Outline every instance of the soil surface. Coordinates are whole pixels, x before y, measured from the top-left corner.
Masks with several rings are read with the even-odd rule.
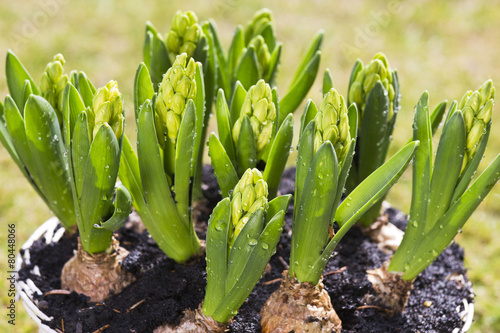
[[[343,332],[450,332],[463,325],[456,310],[466,298],[468,302],[473,302],[472,293],[463,264],[464,251],[456,244],[452,244],[417,278],[404,315],[388,316],[386,311],[366,303],[363,298],[373,290],[365,274],[366,270],[379,267],[390,257],[382,252],[356,228],[352,228],[337,247],[335,256],[331,258],[325,270],[324,285],[331,298],[333,306],[342,321]],[[146,232],[138,234],[130,229],[122,228],[117,233],[118,240],[130,253],[124,263],[125,268],[136,275],[137,281],[117,295],[113,295],[104,304],[88,303],[85,296],[74,293],[67,295],[47,295],[38,297],[40,310],[55,319],[45,323],[61,332],[118,332],[153,332],[154,328],[165,323],[178,324],[185,308],[195,309],[203,301],[206,278],[204,258],[189,265],[180,265],[165,256]],[[276,252],[271,261],[271,270],[254,289],[229,326],[230,332],[260,332],[260,308],[279,285],[279,279],[289,257],[293,199],[285,219],[287,223]],[[63,265],[72,256],[78,240],[74,237],[64,238],[56,244],[46,245],[43,241],[35,242],[30,251],[32,265],[24,267],[19,273],[20,280],[31,279],[43,293],[61,288],[60,275]],[[204,168],[204,191],[211,210],[220,198],[211,167]],[[280,189],[281,194],[294,194],[294,169],[285,170]],[[406,216],[397,210],[388,209],[389,219],[403,230],[406,224]],[[31,273],[34,265],[38,266],[44,279]],[[208,216],[200,212],[198,223],[206,223]],[[205,238],[202,230],[198,236]]]

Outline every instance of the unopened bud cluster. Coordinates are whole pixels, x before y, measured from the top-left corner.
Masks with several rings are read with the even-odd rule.
[[[202,28],[198,23],[197,17],[195,13],[190,11],[185,12],[177,11],[173,19],[172,18],[171,28],[166,38],[166,46],[172,61],[179,55],[185,52],[189,58],[192,56],[203,34]]]
[[[260,77],[264,77],[267,76],[271,59],[271,54],[265,41],[262,36],[258,35],[250,41],[249,46],[254,48],[257,59],[257,63]]]
[[[231,199],[231,219],[233,232],[230,236],[229,244],[232,245],[243,228],[250,218],[252,214],[260,208],[267,210],[268,206],[268,186],[263,177],[261,172],[255,168],[253,169],[247,169],[235,187]]]
[[[395,92],[392,80],[392,72],[390,69],[388,61],[384,54],[378,52],[374,57],[366,66],[359,71],[350,87],[349,94],[349,99],[351,103],[356,103],[362,117],[365,107],[365,105],[368,99],[370,92],[378,81],[382,82],[383,85],[388,94],[389,100],[389,109],[388,120],[390,121],[394,114],[394,100],[399,96],[395,96]]]
[[[253,38],[259,35],[261,35],[265,28],[270,25],[274,27],[274,21],[272,13],[269,9],[263,9],[256,12],[252,20],[247,23],[244,29],[244,35],[247,46]]]
[[[466,92],[462,98],[457,108],[462,111],[465,123],[467,136],[466,147],[467,160],[471,160],[474,156],[485,132],[486,126],[491,120],[494,102],[495,89],[491,80],[488,80],[477,90],[473,92],[471,91]]]
[[[269,142],[273,131],[273,127],[276,117],[276,107],[272,99],[272,94],[270,86],[263,80],[259,80],[256,85],[252,86],[248,91],[241,109],[240,116],[235,123],[233,130],[233,138],[235,143],[238,144],[239,136],[243,119],[246,115],[250,121],[256,142],[257,155],[264,150]]]
[[[122,136],[124,127],[123,104],[122,96],[118,89],[118,85],[116,81],[113,80],[108,82],[105,86],[98,89],[94,95],[92,107],[93,107],[93,112],[89,112],[89,126],[92,126],[92,139],[96,135],[100,127],[105,124],[109,125],[118,139]]]
[[[52,106],[56,112],[60,125],[62,122],[62,104],[64,88],[69,79],[65,73],[63,76],[63,68],[65,60],[62,54],[58,54],[54,56],[54,60],[47,65],[45,71],[42,75],[41,82],[41,94]]]
[[[257,58],[257,63],[260,77],[266,77],[268,73],[270,60],[271,60],[271,55],[269,48],[261,34],[269,25],[273,26],[274,24],[272,13],[268,9],[264,9],[257,12],[252,21],[248,22],[244,30],[245,40],[247,47],[253,47]]]
[[[155,104],[155,122],[159,143],[164,148],[165,134],[172,142],[176,142],[181,121],[185,111],[186,105],[189,99],[194,99],[196,92],[196,80],[195,78],[196,68],[194,60],[191,58],[187,61],[188,57],[186,53],[182,53],[175,60],[172,66],[164,76],[159,88],[158,95]]]
[[[323,142],[330,141],[334,147],[339,161],[341,161],[346,155],[351,143],[351,138],[349,128],[349,121],[346,104],[342,95],[340,95],[333,87],[325,96],[315,117],[316,128],[314,140],[314,148],[315,154]]]

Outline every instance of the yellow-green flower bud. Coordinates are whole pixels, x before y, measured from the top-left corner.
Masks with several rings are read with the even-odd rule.
[[[314,152],[316,153],[320,146],[326,141],[330,141],[335,148],[338,160],[341,161],[345,156],[348,150],[344,147],[349,147],[351,140],[349,128],[349,121],[347,111],[347,107],[343,97],[333,87],[324,97],[324,98],[315,117],[316,129],[314,140]]]
[[[263,37],[259,35],[250,40],[249,46],[254,48],[257,59],[258,70],[259,72],[259,77],[264,77],[268,74],[269,66],[271,59],[271,54],[267,45]]]
[[[164,148],[164,143],[167,136],[172,142],[176,141],[181,121],[184,114],[188,99],[194,99],[196,94],[196,81],[195,77],[196,69],[195,63],[192,58],[187,61],[188,57],[186,53],[181,53],[176,59],[171,67],[164,76],[159,88],[158,94],[155,104],[155,124],[159,142],[161,147]]]
[[[203,36],[203,32],[201,27],[195,14],[191,11],[185,12],[177,11],[171,23],[171,29],[167,35],[165,42],[170,57],[172,62],[179,54],[186,53],[188,58],[192,57],[195,50],[199,42]]]
[[[256,12],[252,20],[248,22],[244,29],[245,42],[247,46],[253,38],[261,34],[266,27],[270,24],[274,27],[274,21],[271,10],[265,8],[260,10]]]
[[[112,80],[102,87],[97,90],[93,97],[92,110],[87,109],[88,111],[89,127],[89,134],[92,140],[93,140],[99,129],[104,124],[108,124],[112,129],[118,139],[122,136],[123,132],[124,117],[123,114],[123,102],[121,93],[119,92],[117,82]]]
[[[465,157],[466,163],[471,160],[474,156],[482,139],[485,132],[486,126],[491,120],[494,102],[494,95],[495,89],[491,80],[487,80],[477,91],[467,91],[459,102],[458,109],[462,112],[464,119],[467,136],[466,143],[466,155]]]
[[[366,66],[361,68],[351,84],[349,90],[349,99],[350,103],[356,103],[358,108],[359,114],[361,120],[366,104],[370,92],[378,81],[382,83],[388,94],[389,100],[388,121],[390,121],[394,114],[394,103],[399,96],[395,96],[395,88],[392,79],[392,72],[387,59],[384,54],[378,52]]]
[[[270,140],[273,130],[274,123],[276,119],[276,107],[272,99],[272,94],[270,86],[263,80],[259,80],[256,85],[252,86],[248,91],[242,106],[240,116],[235,123],[232,133],[234,142],[238,144],[240,130],[243,119],[244,116],[248,116],[250,120],[256,141],[257,155],[265,150]]]
[[[40,87],[42,96],[49,102],[56,112],[60,126],[62,123],[62,108],[63,92],[66,84],[69,80],[68,76],[63,74],[63,68],[65,61],[64,57],[60,54],[54,55],[53,61],[47,64],[45,71],[42,75]]]
[[[232,245],[248,220],[252,214],[260,208],[268,209],[268,185],[264,180],[261,172],[255,168],[253,169],[247,169],[235,187],[231,197],[231,218],[232,224],[231,229],[232,231],[229,236],[229,245]]]

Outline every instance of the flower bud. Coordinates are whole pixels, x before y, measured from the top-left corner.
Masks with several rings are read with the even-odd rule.
[[[473,158],[476,152],[485,132],[486,126],[491,120],[494,102],[494,93],[495,89],[491,80],[487,80],[477,91],[467,91],[462,98],[458,108],[463,114],[467,136],[466,143],[466,148],[467,162]]]
[[[326,141],[330,141],[334,147],[338,147],[336,150],[337,157],[339,161],[345,157],[343,148],[350,143],[351,140],[349,128],[349,122],[346,105],[343,96],[338,93],[333,87],[325,96],[315,117],[316,126],[314,140],[314,152],[316,153],[320,146]]]
[[[273,130],[276,117],[276,107],[272,99],[271,87],[263,80],[259,80],[256,85],[250,87],[241,108],[239,117],[236,121],[233,127],[232,133],[235,144],[238,144],[242,121],[245,116],[249,117],[256,142],[257,151],[257,155],[263,152],[266,148],[270,140]]]
[[[62,107],[63,93],[65,86],[68,81],[68,76],[63,74],[63,66],[65,62],[64,57],[60,54],[54,55],[53,61],[47,64],[45,71],[42,75],[40,87],[42,97],[43,97],[49,102],[56,112],[60,125],[62,125]]]
[[[232,245],[240,232],[253,213],[263,207],[266,211],[268,207],[268,202],[267,198],[268,194],[268,189],[267,184],[264,180],[261,172],[256,169],[247,169],[235,187],[231,197],[231,209],[232,233],[229,237],[229,244]]]
[[[392,77],[393,73],[390,68],[388,61],[384,54],[378,53],[373,58],[364,68],[362,67],[349,87],[349,103],[356,103],[361,118],[364,112],[367,100],[371,91],[379,80],[387,92],[389,100],[388,121],[391,121],[395,111],[394,108],[394,102],[400,97],[396,95]]]
[[[189,99],[194,99],[196,94],[196,81],[195,77],[196,69],[195,63],[192,58],[188,60],[187,54],[183,53],[177,57],[172,66],[164,76],[159,88],[158,94],[155,104],[155,113],[159,115],[157,118],[155,115],[155,126],[159,129],[167,129],[167,136],[172,142],[176,142],[181,121],[184,114],[187,103]],[[157,130],[158,140],[162,148],[164,148],[164,132]]]
[[[98,89],[94,95],[92,105],[91,116],[88,120],[93,119],[93,123],[89,123],[89,127],[91,135],[91,139],[93,139],[102,125],[106,124],[110,126],[118,140],[123,134],[123,126],[124,122],[123,111],[123,105],[122,96],[118,89],[117,81],[110,81],[105,86]]]
[[[203,32],[201,27],[198,23],[198,19],[194,13],[189,11],[184,13],[180,11],[177,11],[171,23],[171,29],[167,35],[165,43],[172,62],[177,56],[185,52],[188,58],[192,57],[197,46],[203,36]]]

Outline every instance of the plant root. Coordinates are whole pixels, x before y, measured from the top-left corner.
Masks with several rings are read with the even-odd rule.
[[[85,251],[82,246],[79,237],[78,242],[78,248],[75,254],[64,266],[61,275],[61,284],[62,288],[88,296],[91,302],[102,302],[112,294],[118,293],[127,286],[135,281],[135,277],[130,273],[124,270],[121,263],[128,254],[127,250],[120,247],[118,241],[113,239],[110,254],[106,253],[90,254]]]
[[[266,302],[261,311],[261,324],[263,333],[287,333],[291,331],[305,333],[329,333],[333,332],[337,333],[341,333],[341,321],[332,306],[330,298],[321,281],[315,286],[307,282],[302,284],[295,279],[291,279],[286,269],[283,273],[283,278],[280,287],[270,297]]]

